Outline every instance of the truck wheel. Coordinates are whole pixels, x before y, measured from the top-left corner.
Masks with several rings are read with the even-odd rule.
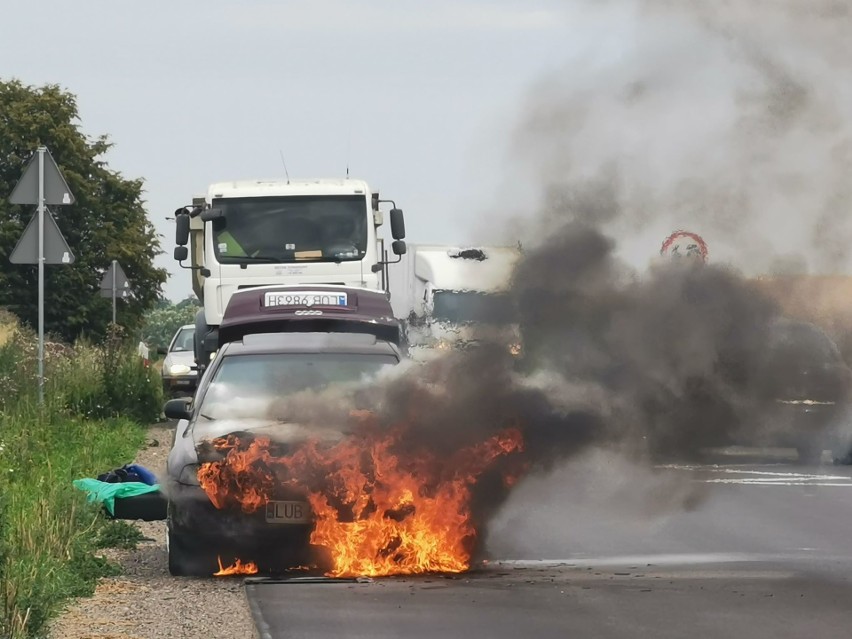
[[[167,538],[168,568],[171,575],[176,576],[199,577],[211,577],[218,569],[217,556],[213,550],[186,533],[178,533],[168,530]]]

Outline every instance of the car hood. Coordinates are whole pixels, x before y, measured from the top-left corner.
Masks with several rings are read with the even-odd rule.
[[[168,475],[176,481],[184,467],[206,461],[213,461],[209,454],[212,449],[211,442],[217,438],[233,434],[269,437],[279,450],[287,450],[288,446],[312,439],[329,442],[338,441],[346,435],[342,430],[312,426],[269,419],[225,419],[208,421],[202,418],[192,428],[187,420],[180,420],[177,426],[176,438],[168,459]]]
[[[168,367],[175,365],[184,365],[192,368],[195,364],[194,354],[193,351],[172,351],[167,354],[163,361],[163,371],[168,372]],[[197,373],[193,369],[192,374]]]
[[[212,421],[207,421],[201,418],[192,433],[192,438],[196,446],[230,434],[248,433],[256,437],[267,437],[278,444],[293,444],[312,439],[324,441],[339,441],[345,434],[342,430],[269,419],[224,419]]]

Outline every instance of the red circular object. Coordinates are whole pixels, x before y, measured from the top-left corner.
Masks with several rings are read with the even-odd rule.
[[[663,243],[660,250],[660,254],[665,256],[670,248],[674,245],[677,240],[687,238],[693,240],[695,248],[697,249],[702,261],[706,262],[708,255],[708,248],[706,243],[701,236],[692,232],[682,230],[678,230],[671,234]],[[686,256],[690,254],[689,249],[691,245],[687,250]]]

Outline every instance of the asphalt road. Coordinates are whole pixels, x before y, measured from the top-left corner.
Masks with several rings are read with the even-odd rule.
[[[742,456],[726,455],[713,464],[648,469],[632,465],[603,452],[521,485],[490,527],[488,545],[493,558],[466,575],[447,577],[393,578],[368,582],[260,583],[247,585],[247,594],[261,638],[308,637],[703,637],[844,637],[852,633],[852,468],[827,465],[805,469],[779,457],[758,462]]]

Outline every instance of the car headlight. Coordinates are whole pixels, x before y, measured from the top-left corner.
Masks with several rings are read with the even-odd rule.
[[[513,356],[517,356],[516,357],[521,355],[523,351],[522,345],[519,343],[513,343],[508,346],[509,353]]]
[[[198,486],[200,483],[198,477],[199,464],[187,464],[182,469],[177,480],[181,484]]]
[[[169,367],[169,373],[172,375],[186,375],[190,373],[192,369],[188,366],[183,364],[174,364]]]

